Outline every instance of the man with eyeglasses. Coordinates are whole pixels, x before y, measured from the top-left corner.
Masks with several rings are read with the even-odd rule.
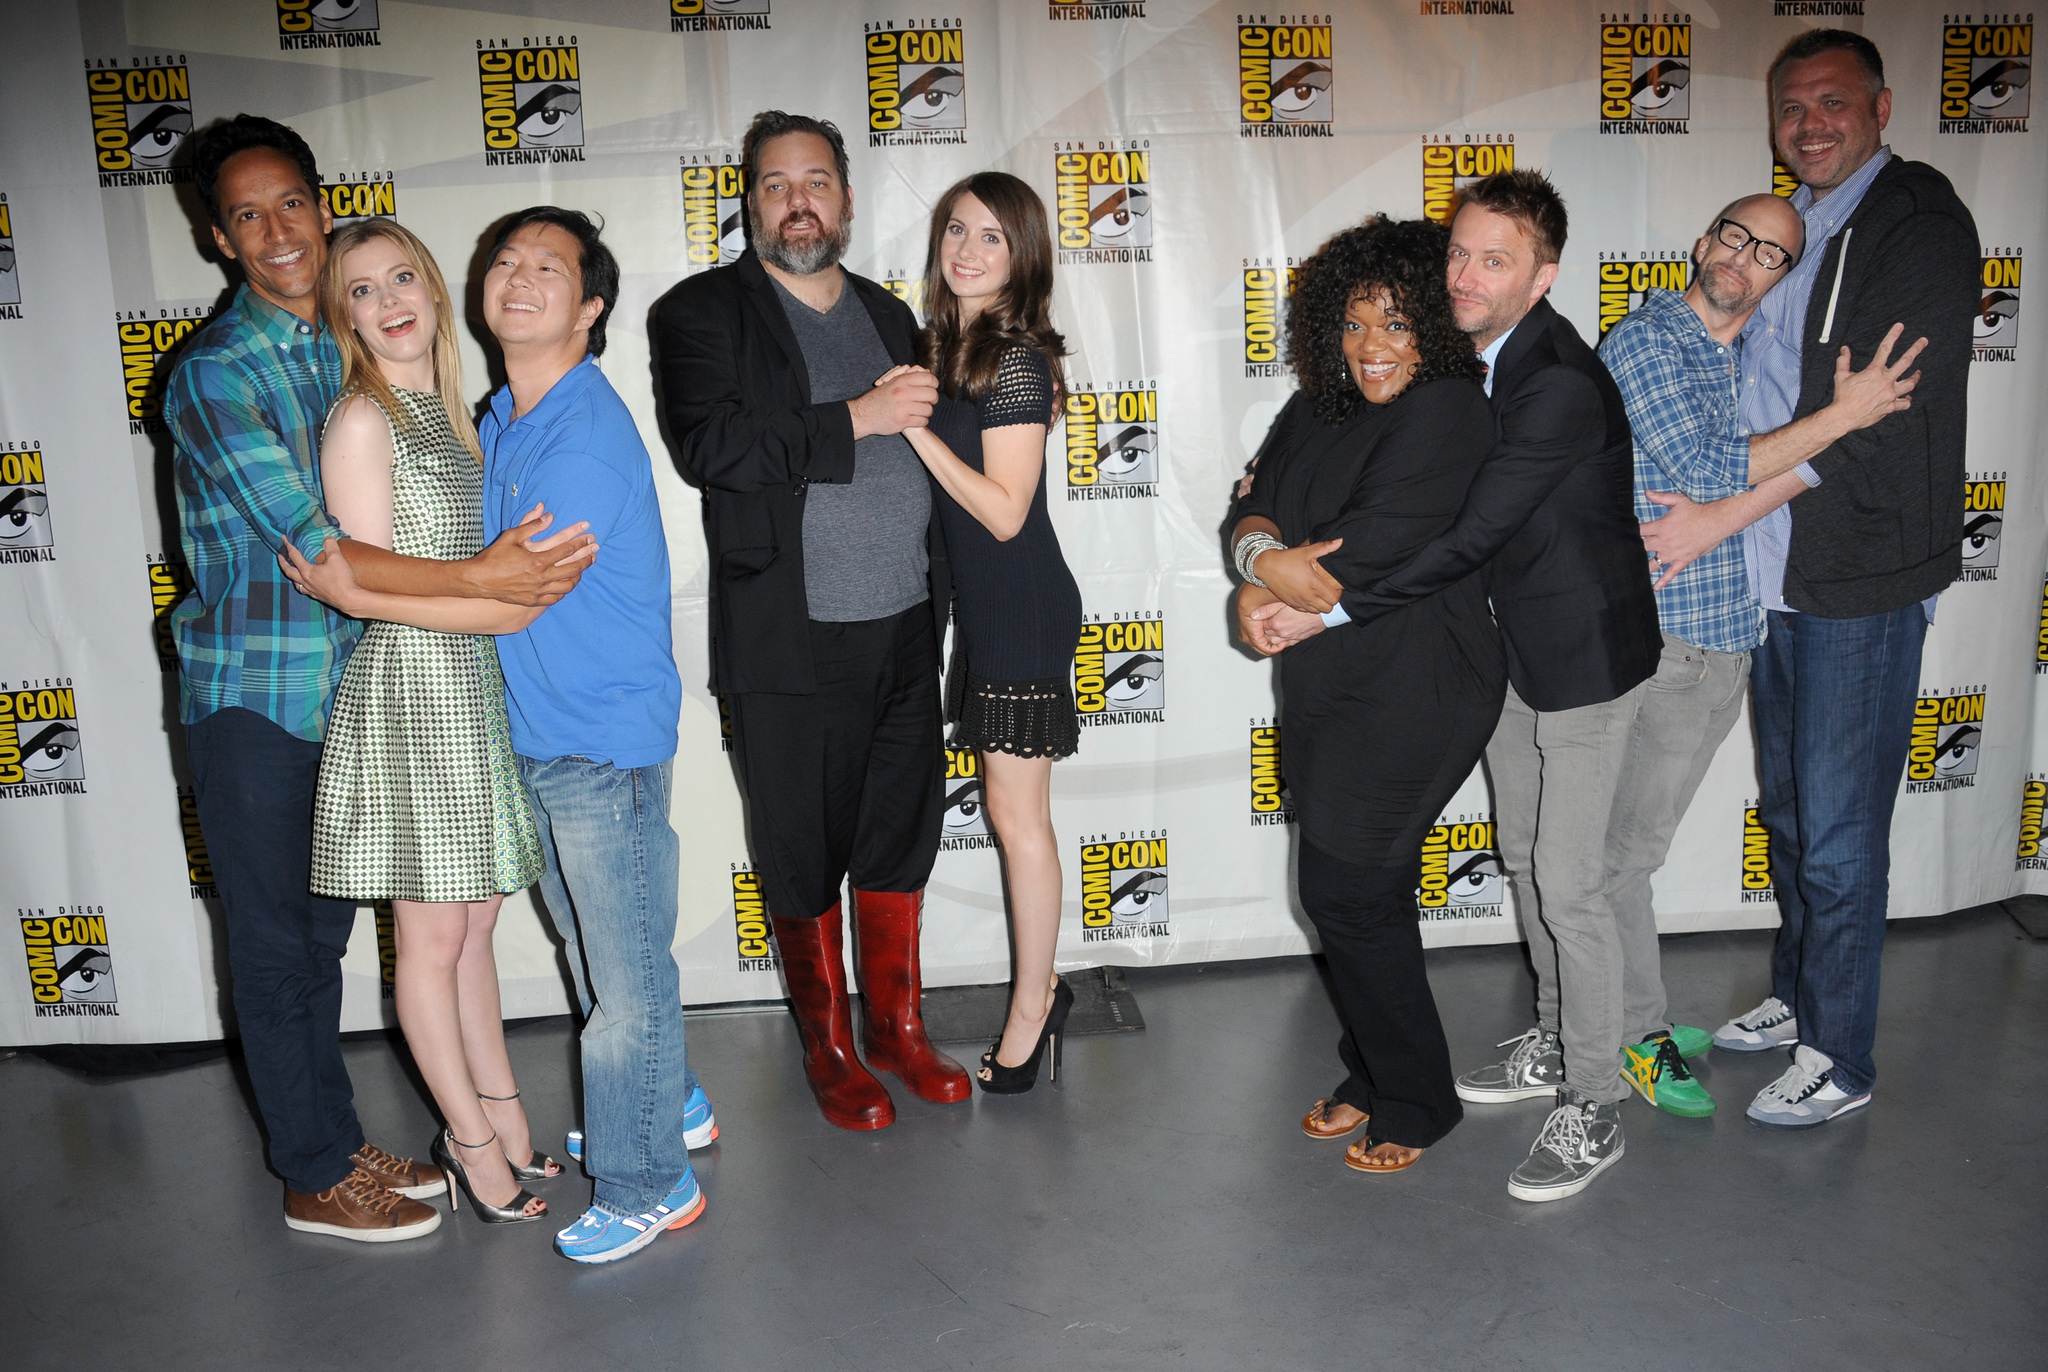
[[[1750,433],[1767,433],[1821,411],[1848,358],[1876,357],[1899,336],[1927,339],[1910,411],[1843,435],[1792,469],[1804,494],[1781,481],[1708,506],[1679,501],[1645,536],[1667,565],[1680,565],[1738,529],[1767,628],[1752,675],[1760,780],[1759,816],[1771,833],[1771,868],[1782,920],[1773,960],[1772,995],[1715,1033],[1720,1048],[1757,1052],[1796,1043],[1791,1066],[1759,1094],[1746,1113],[1761,1125],[1809,1128],[1868,1104],[1875,1081],[1874,1042],[1888,892],[1890,832],[1934,598],[1960,571],[1968,373],[1980,251],[1974,220],[1939,170],[1894,157],[1880,139],[1893,105],[1878,49],[1860,34],[1824,29],[1801,34],[1780,53],[1770,69],[1775,149],[1803,185],[1790,202],[1804,220],[1808,248],[1746,326],[1741,421]]]
[[[1779,197],[1762,193],[1737,200],[1719,212],[1694,246],[1695,281],[1683,294],[1655,289],[1605,337],[1598,352],[1622,393],[1633,436],[1635,513],[1651,529],[1672,501],[1714,502],[1758,491],[1788,498],[1807,488],[1792,468],[1907,404],[1915,380],[1901,378],[1920,349],[1889,362],[1890,339],[1870,366],[1856,373],[1839,361],[1830,405],[1771,433],[1751,435],[1740,417],[1744,325],[1796,265],[1805,230],[1799,212]],[[1754,650],[1764,637],[1764,613],[1751,589],[1742,542],[1728,539],[1683,569],[1665,569],[1651,556],[1663,646],[1659,665],[1631,723],[1606,835],[1605,890],[1622,945],[1622,1078],[1653,1107],[1684,1117],[1707,1117],[1716,1104],[1684,1062],[1712,1044],[1705,1030],[1669,1023],[1651,882],[1716,752],[1738,719]]]

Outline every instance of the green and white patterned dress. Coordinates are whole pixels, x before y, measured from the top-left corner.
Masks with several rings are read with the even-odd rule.
[[[535,824],[516,773],[505,708],[505,690],[493,637],[442,633],[384,621],[371,621],[352,655],[335,695],[315,800],[311,888],[318,895],[359,900],[472,901],[525,887],[539,879],[543,866]],[[411,425],[393,423],[393,552],[449,561],[473,556],[482,549],[481,467],[456,437],[437,393],[396,390]]]

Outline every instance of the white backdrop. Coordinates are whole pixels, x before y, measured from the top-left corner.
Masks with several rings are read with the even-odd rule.
[[[1232,646],[1218,531],[1229,487],[1290,385],[1271,359],[1288,267],[1366,212],[1441,213],[1458,180],[1506,165],[1546,169],[1570,201],[1574,227],[1553,299],[1590,338],[1655,284],[1684,285],[1686,251],[1714,208],[1774,181],[1762,78],[1772,53],[1806,26],[1842,21],[1881,45],[1896,98],[1890,145],[1946,170],[1977,217],[1986,255],[1986,321],[1971,378],[1972,571],[1942,599],[1923,670],[1927,717],[1894,829],[1893,914],[1922,917],[2048,885],[2039,851],[2048,642],[2041,399],[2048,355],[2021,311],[2021,264],[2048,224],[2048,163],[2028,126],[2029,85],[1972,81],[2000,62],[2031,63],[2032,15],[1961,28],[1906,0],[1740,0],[1673,13],[1620,14],[1549,0],[1381,0],[1267,14],[1185,0],[889,6],[821,0],[51,0],[0,16],[0,893],[0,1040],[177,1041],[221,1035],[211,875],[182,778],[174,673],[151,624],[183,591],[155,398],[167,355],[227,290],[178,165],[190,129],[245,109],[291,122],[315,148],[338,213],[395,212],[462,278],[490,220],[540,200],[601,213],[626,277],[605,365],[653,450],[673,564],[675,641],[685,686],[674,816],[684,851],[677,953],[688,1003],[779,998],[715,700],[704,693],[705,555],[696,494],[674,474],[654,409],[644,317],[674,280],[737,252],[737,140],[757,108],[785,107],[835,119],[850,141],[858,215],[850,266],[916,296],[931,202],[958,175],[993,166],[1029,179],[1060,217],[1058,317],[1072,348],[1073,410],[1047,448],[1054,517],[1090,614],[1075,672],[1092,724],[1054,782],[1069,897],[1061,966],[1256,957],[1311,947],[1288,893],[1292,832],[1278,780],[1270,668]],[[1747,728],[1718,757],[1657,884],[1667,931],[1774,924]],[[930,892],[923,954],[931,984],[1001,980],[1008,972],[997,858],[965,775]],[[1484,781],[1475,774],[1427,845],[1420,914],[1432,945],[1510,940]],[[513,898],[497,942],[509,1015],[566,1008],[555,951],[530,900]],[[388,939],[366,908],[347,959],[349,1028],[388,1019]],[[472,339],[468,375],[479,398],[489,372]]]

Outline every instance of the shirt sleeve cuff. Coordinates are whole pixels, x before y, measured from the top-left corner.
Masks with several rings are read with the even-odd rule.
[[[1326,627],[1337,627],[1351,622],[1351,618],[1340,602],[1330,610],[1322,613],[1320,617]]]
[[[1809,488],[1816,487],[1822,483],[1823,479],[1810,462],[1803,462],[1794,469]]]

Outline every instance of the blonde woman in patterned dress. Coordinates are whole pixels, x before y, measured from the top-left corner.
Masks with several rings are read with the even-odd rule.
[[[538,836],[515,773],[493,634],[522,630],[543,611],[499,602],[380,594],[361,590],[339,557],[309,565],[294,552],[291,576],[300,588],[369,623],[337,690],[316,797],[312,885],[317,894],[366,901],[390,899],[395,915],[395,1003],[402,1030],[447,1125],[431,1151],[487,1223],[539,1219],[547,1207],[520,1184],[555,1176],[560,1166],[533,1148],[504,1041],[492,936],[503,894],[536,882],[543,871]],[[343,389],[323,435],[320,459],[325,504],[351,538],[415,558],[470,558],[482,548],[480,448],[463,400],[452,305],[441,274],[422,242],[396,222],[378,217],[343,229],[334,236],[320,292],[323,316],[343,355]]]

